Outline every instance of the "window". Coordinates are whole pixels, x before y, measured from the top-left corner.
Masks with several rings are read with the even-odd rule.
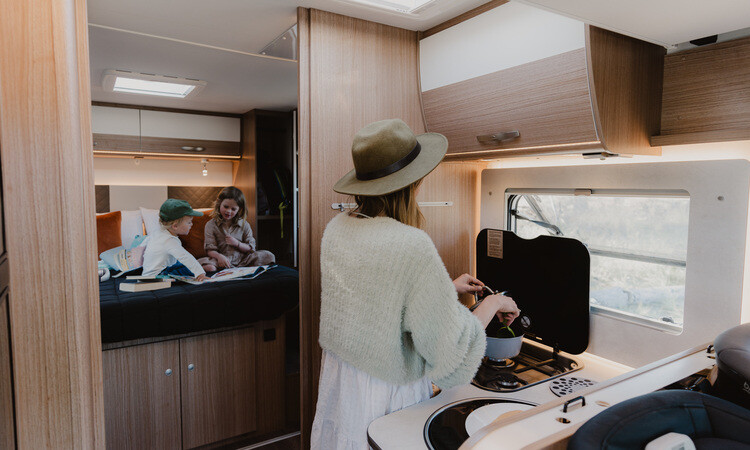
[[[685,191],[656,193],[650,192],[626,192],[585,190],[545,192],[521,192],[508,190],[508,229],[527,240],[543,234],[574,238],[586,244],[591,257],[590,290],[590,302],[592,313],[606,315],[679,334],[683,326],[689,209],[689,196]]]

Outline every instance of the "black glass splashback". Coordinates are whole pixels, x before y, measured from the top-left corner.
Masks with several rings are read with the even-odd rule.
[[[572,354],[579,354],[586,350],[589,340],[589,282],[590,262],[588,250],[581,242],[574,239],[548,236],[541,236],[531,240],[523,239],[508,231],[485,229],[479,233],[476,241],[477,261],[477,277],[494,290],[508,291],[530,323],[525,336],[544,344]],[[513,329],[517,330],[520,324],[514,324]]]

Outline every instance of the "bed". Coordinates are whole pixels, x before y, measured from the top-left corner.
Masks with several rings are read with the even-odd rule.
[[[178,283],[167,289],[134,293],[121,291],[118,286],[122,279],[111,279],[100,283],[100,296],[102,335],[102,343],[109,343],[138,339],[176,335],[240,325],[277,318],[298,305],[298,271],[282,266],[276,266],[253,279],[243,279],[197,285]]]

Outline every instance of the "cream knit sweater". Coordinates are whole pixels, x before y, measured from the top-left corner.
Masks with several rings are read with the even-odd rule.
[[[455,288],[433,243],[425,232],[387,217],[359,218],[342,213],[331,220],[324,233],[321,251],[321,294],[320,345],[364,372],[388,382],[406,384],[426,376],[443,389],[467,383],[472,379],[484,354],[486,342],[484,330],[476,317],[458,301]]]

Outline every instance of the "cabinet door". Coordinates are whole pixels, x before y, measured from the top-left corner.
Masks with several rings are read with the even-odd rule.
[[[102,356],[103,370],[106,441],[108,449],[181,449],[180,420],[180,398],[179,341],[168,341],[144,345],[104,351]]]
[[[96,106],[92,106],[92,117],[93,149],[99,153],[124,152],[140,152],[140,113],[139,109]]]
[[[197,156],[204,155],[234,157],[239,157],[240,153],[241,129],[241,120],[237,117],[214,116],[160,111],[141,110],[141,148],[143,153],[173,154]]]
[[[180,339],[180,358],[182,374],[182,424],[184,448],[191,448],[253,431],[256,429],[255,361],[253,356],[255,351],[254,328],[245,329]]]
[[[7,449],[11,449],[15,448],[15,434],[12,383],[12,372],[10,356],[10,349],[7,302],[8,296],[7,293],[0,298],[0,448]]]

